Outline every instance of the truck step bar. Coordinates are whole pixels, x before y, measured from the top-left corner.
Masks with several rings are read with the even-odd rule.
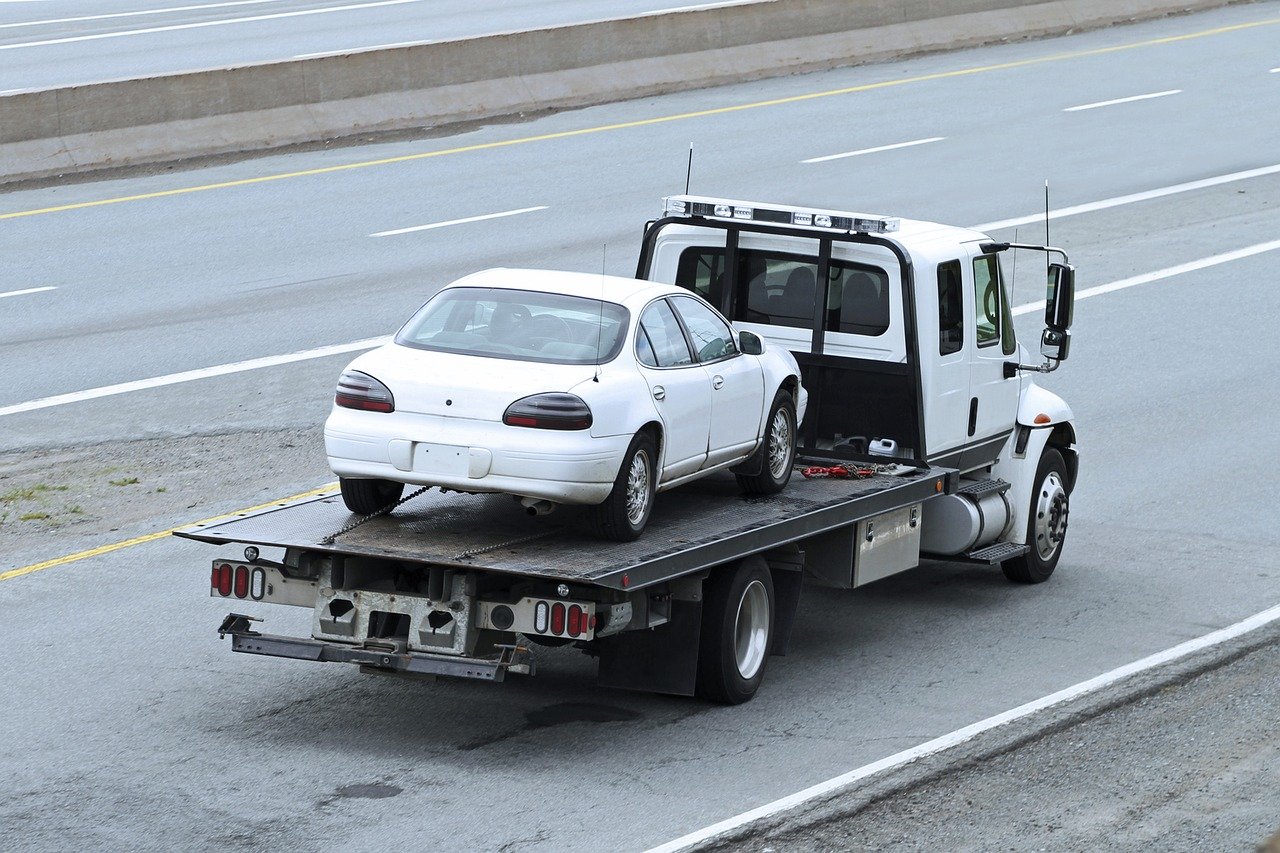
[[[533,675],[535,669],[527,648],[520,646],[499,646],[500,654],[491,658],[471,658],[351,646],[305,638],[297,638],[261,634],[248,628],[253,617],[230,613],[218,629],[219,636],[231,636],[233,652],[324,662],[350,663],[383,671],[452,677],[497,682],[503,681],[507,673]]]
[[[954,561],[977,563],[985,565],[995,565],[1009,559],[1023,555],[1029,551],[1029,547],[1024,544],[1017,544],[1005,542],[998,542],[950,559]]]

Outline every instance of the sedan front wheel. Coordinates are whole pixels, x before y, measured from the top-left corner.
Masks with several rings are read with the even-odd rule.
[[[737,478],[740,488],[747,494],[765,495],[778,493],[785,487],[791,477],[795,453],[796,439],[796,412],[793,397],[785,390],[778,390],[765,425],[765,434],[762,446],[757,452],[762,455],[759,474],[738,474]]]

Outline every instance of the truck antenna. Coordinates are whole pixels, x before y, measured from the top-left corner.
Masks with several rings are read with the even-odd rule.
[[[688,195],[690,190],[691,173],[693,156],[693,146],[690,142],[686,175],[685,194]]]
[[[1050,192],[1048,178],[1045,181],[1045,246],[1047,247],[1051,245],[1049,233],[1050,227]],[[1050,261],[1049,260],[1050,256],[1048,252],[1045,252],[1046,264],[1046,277],[1048,273]]]

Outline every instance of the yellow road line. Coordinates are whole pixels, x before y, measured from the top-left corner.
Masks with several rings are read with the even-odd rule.
[[[1280,17],[1125,44],[955,70],[754,102],[577,129],[317,168],[119,197],[0,214],[0,220],[10,219],[202,192],[395,164],[413,161],[648,126],[791,104],[912,84],[967,76],[1175,43],[1279,24]]]
[[[202,525],[233,518],[239,515],[280,505],[296,500],[320,495],[333,490],[337,484],[331,483],[324,486],[302,493],[244,509],[133,538],[6,571],[0,573],[0,582],[40,571],[68,564],[170,536],[176,531],[196,525]]]

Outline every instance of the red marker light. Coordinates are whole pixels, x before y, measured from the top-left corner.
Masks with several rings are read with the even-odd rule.
[[[566,607],[561,603],[558,602],[553,605],[551,615],[551,633],[558,636],[563,634],[565,629]]]

